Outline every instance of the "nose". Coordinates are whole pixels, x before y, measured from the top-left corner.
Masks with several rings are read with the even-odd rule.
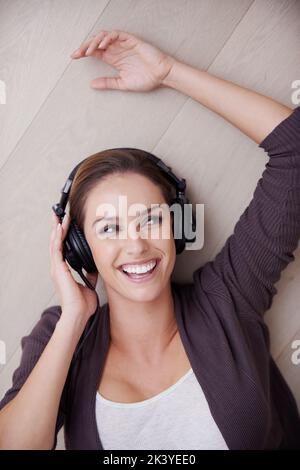
[[[125,250],[128,255],[133,254],[137,255],[138,254],[142,254],[146,253],[149,249],[149,243],[147,238],[142,238],[142,234],[135,230],[133,235],[128,235],[127,240],[125,240],[125,244],[126,244]]]

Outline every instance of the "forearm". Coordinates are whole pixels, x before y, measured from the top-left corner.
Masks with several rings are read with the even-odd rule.
[[[54,331],[49,341],[27,380],[15,398],[4,407],[0,414],[0,449],[51,449],[53,445],[58,410],[61,396],[73,354],[84,327],[80,321],[75,322],[65,321],[62,316],[57,323]]]
[[[226,80],[217,77],[209,73],[193,67],[181,62],[174,60],[173,65],[168,75],[163,82],[161,86],[171,87],[189,96],[211,110],[215,112],[235,126],[257,143],[261,143],[264,138],[282,121],[292,113],[292,109],[266,96]]]

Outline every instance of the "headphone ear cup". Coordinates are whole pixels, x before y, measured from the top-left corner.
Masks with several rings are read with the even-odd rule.
[[[174,198],[171,205],[175,204],[175,214],[173,210],[172,212],[172,216],[173,222],[172,226],[173,232],[173,237],[176,233],[180,233],[183,235],[179,238],[174,238],[176,250],[176,254],[179,254],[183,252],[185,248],[184,225],[184,220],[183,203],[182,199],[175,197],[177,198]],[[178,208],[180,213],[178,215]]]
[[[63,255],[73,269],[77,271],[84,269],[89,273],[96,272],[98,271],[93,258],[91,251],[87,242],[78,225],[73,220],[70,223],[68,232],[64,240],[63,249]]]
[[[176,253],[176,254],[180,254],[184,251],[185,247],[185,243],[184,240],[179,238],[180,239],[175,239]]]
[[[195,242],[196,238],[196,217],[191,204],[190,204],[188,199],[187,198],[186,203],[186,204],[184,208],[184,217],[187,219],[188,223],[186,224],[185,235],[185,243],[191,243]]]
[[[173,219],[173,236],[176,232],[182,234],[180,238],[174,238],[175,242],[176,249],[176,253],[179,254],[183,252],[186,247],[186,243],[193,243],[196,239],[196,217],[193,211],[192,206],[189,202],[188,198],[184,197],[177,197],[173,200],[172,204],[178,204],[179,209],[180,213],[176,216],[176,210]],[[187,219],[188,223],[185,223],[185,219]],[[173,210],[172,212],[173,216],[174,214]]]

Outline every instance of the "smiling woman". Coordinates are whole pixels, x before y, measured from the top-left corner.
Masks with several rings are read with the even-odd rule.
[[[135,308],[133,302],[140,301],[139,309],[162,296],[169,299],[168,303],[171,303],[170,278],[176,260],[176,251],[172,231],[170,212],[164,210],[171,205],[175,197],[175,190],[156,163],[151,160],[143,150],[135,149],[111,149],[89,156],[78,168],[71,187],[69,199],[71,220],[75,222],[85,237],[92,254],[97,270],[101,275],[104,283],[112,316],[115,310],[122,310],[124,315]],[[140,284],[137,290],[131,283]],[[150,267],[149,263],[154,259],[156,263]],[[166,237],[161,236],[166,232],[170,234]]]
[[[52,277],[60,296],[60,304],[48,307],[31,333],[22,341],[23,351],[20,367],[14,373],[12,386],[0,403],[0,448],[55,449],[57,432],[64,424],[66,449],[239,449],[300,449],[300,419],[295,398],[271,356],[269,332],[263,317],[277,291],[275,285],[285,267],[291,262],[300,237],[300,108],[293,110],[267,97],[177,61],[134,35],[118,31],[103,32],[83,43],[75,56],[77,60],[90,54],[118,68],[120,77],[96,79],[97,89],[114,88],[119,90],[148,91],[165,85],[187,94],[230,122],[259,144],[270,157],[250,203],[234,227],[234,231],[215,258],[193,271],[193,282],[183,284],[171,282],[176,256],[185,249],[185,234],[179,239],[170,231],[170,238],[161,237],[160,229],[171,224],[170,218],[155,219],[158,208],[138,218],[129,236],[122,237],[128,216],[117,212],[118,224],[95,219],[106,215],[98,212],[99,205],[108,204],[117,209],[120,196],[125,195],[130,206],[141,203],[146,210],[153,204],[170,204],[175,196],[172,186],[164,174],[171,174],[161,160],[153,164],[140,149],[110,149],[90,156],[73,170],[62,191],[61,202],[53,208],[59,217],[63,214],[70,190],[70,219],[64,218],[61,226],[54,220],[49,247]],[[77,255],[68,259],[72,267],[87,267],[91,289],[75,281],[64,257],[63,247],[75,249]],[[99,272],[102,276],[108,300],[103,306],[96,305],[95,283]],[[177,199],[184,202],[185,182],[173,175]],[[158,237],[141,237],[143,230],[148,233],[149,226]]]

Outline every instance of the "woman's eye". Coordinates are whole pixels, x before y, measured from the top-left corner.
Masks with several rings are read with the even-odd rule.
[[[119,232],[120,226],[117,224],[110,224],[105,226],[97,232],[100,234],[111,234],[115,232],[115,228],[116,229],[118,229],[116,231]],[[148,222],[146,223],[153,221],[153,223],[151,224],[147,224],[149,227],[149,225],[153,225],[157,223],[161,223],[162,221],[162,216],[160,215],[158,216],[148,216],[147,219],[145,219],[142,225],[146,225],[145,222]]]
[[[148,216],[148,218],[146,220],[148,223],[151,219],[155,221],[154,223],[161,223],[162,221],[162,216],[160,215],[158,216]]]
[[[107,229],[114,227],[119,227],[119,225],[106,225],[98,232],[101,233],[113,233]]]

